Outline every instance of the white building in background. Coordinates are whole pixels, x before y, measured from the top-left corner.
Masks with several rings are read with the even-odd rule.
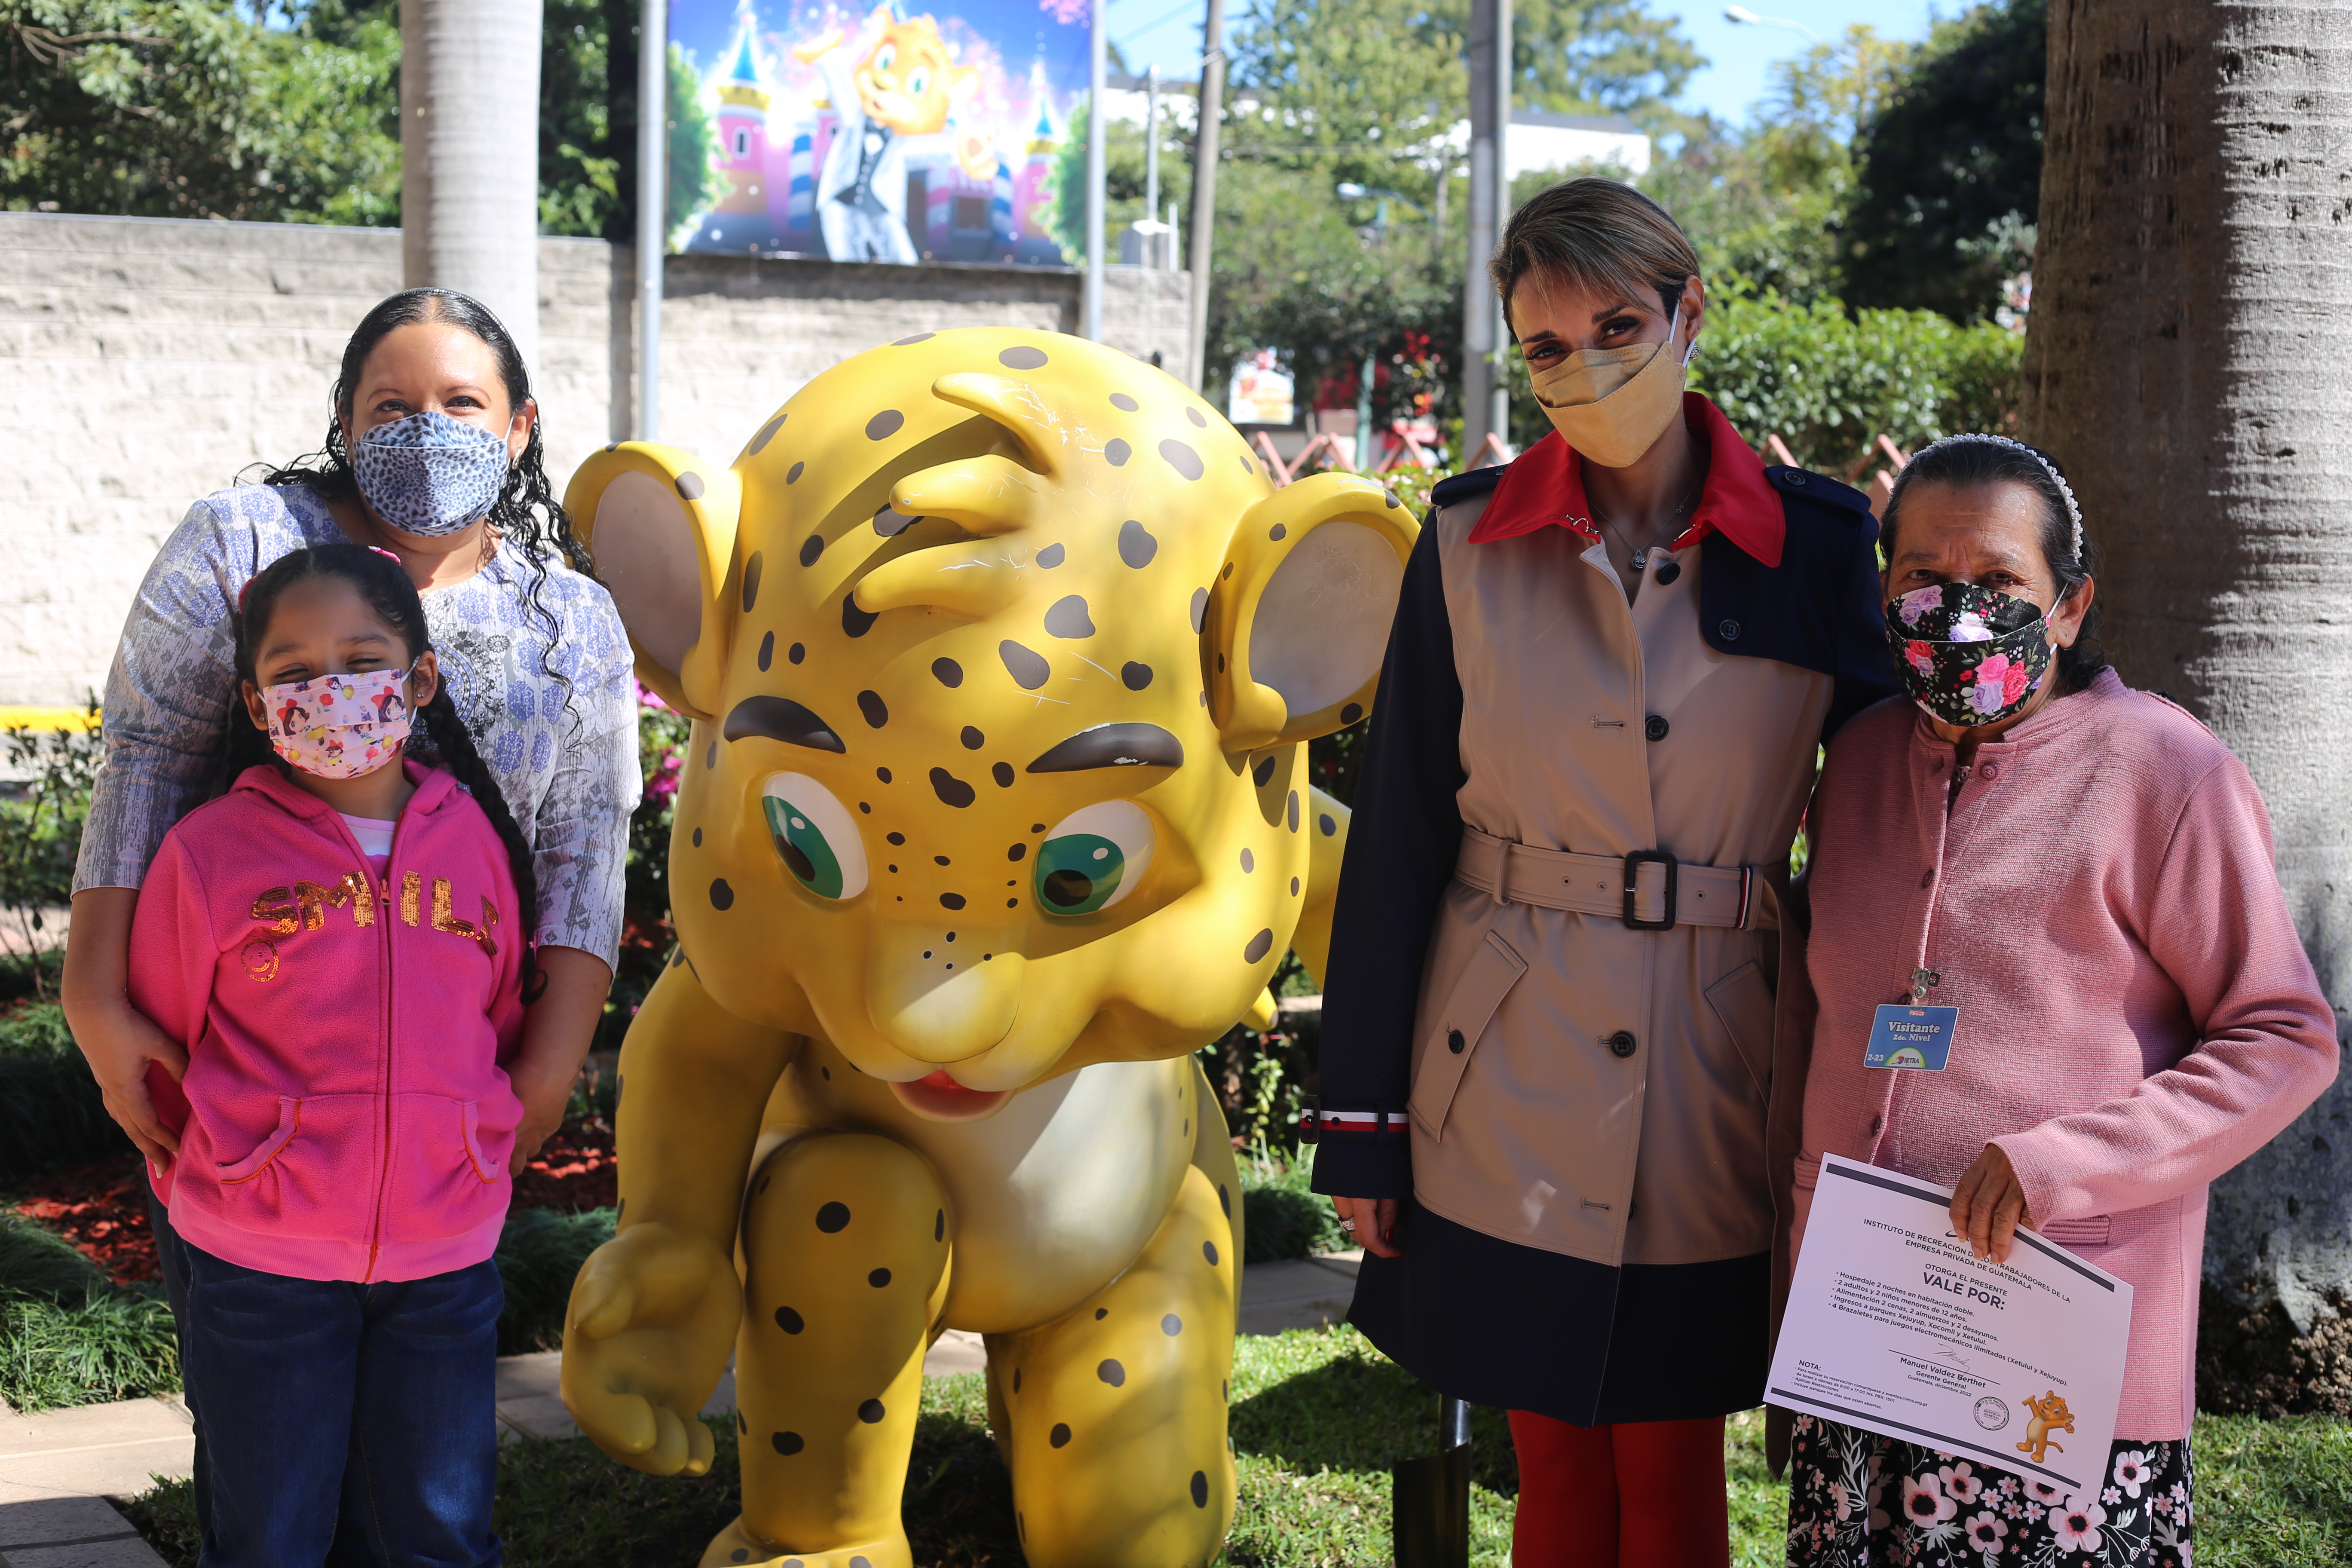
[[[1573,170],[1589,164],[1596,174],[1611,172],[1612,166],[1631,177],[1647,173],[1652,160],[1651,139],[1622,116],[1583,116],[1517,109],[1512,114],[1505,158],[1511,178],[1532,171]]]

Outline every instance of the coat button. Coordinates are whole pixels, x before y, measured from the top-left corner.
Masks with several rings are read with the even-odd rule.
[[[1609,1037],[1607,1043],[1612,1054],[1621,1058],[1626,1058],[1633,1055],[1637,1047],[1636,1038],[1630,1031],[1620,1030]]]
[[[1653,742],[1662,742],[1669,734],[1670,723],[1663,715],[1652,714],[1646,717],[1644,730],[1647,740]]]
[[[1460,1055],[1465,1048],[1466,1043],[1463,1033],[1457,1029],[1450,1029],[1446,1037],[1447,1047],[1451,1053]]]
[[[1870,1127],[1870,1135],[1875,1137],[1883,1132],[1885,1125],[1885,1118],[1883,1114],[1874,1116]]]
[[[1923,872],[1919,886],[1924,889],[1931,886],[1935,877],[1934,869],[1932,868]]]
[[[1787,468],[1783,472],[1784,479],[1790,487],[1804,488],[1810,483],[1810,475],[1804,471]]]
[[[2000,771],[2000,765],[1995,762],[1987,762],[1980,765],[1977,771],[1979,777],[1989,782],[1997,778]]]
[[[1679,563],[1671,561],[1658,568],[1654,575],[1654,581],[1661,585],[1670,585],[1680,576],[1682,568]]]
[[[1734,641],[1738,639],[1742,630],[1741,624],[1738,619],[1727,618],[1719,622],[1717,629],[1718,637],[1724,641]]]

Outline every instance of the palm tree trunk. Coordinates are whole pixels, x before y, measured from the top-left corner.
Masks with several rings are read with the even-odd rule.
[[[2105,567],[2097,583],[2116,664],[2131,685],[2168,694],[2204,720],[2251,767],[2273,816],[2280,874],[2311,957],[2341,1022],[2352,995],[2352,797],[2345,758],[2352,735],[2352,322],[2346,289],[2352,256],[2352,10],[2320,0],[2051,0],[2044,178],[2025,374],[2025,428],[2068,465]],[[2241,1308],[2283,1310],[2300,1337],[2352,1306],[2352,1079],[2346,1080],[2265,1151],[2215,1186],[2206,1259],[2208,1285]]]
[[[405,285],[444,287],[469,294],[489,307],[512,333],[530,370],[537,371],[538,116],[542,0],[401,0],[404,269]]]

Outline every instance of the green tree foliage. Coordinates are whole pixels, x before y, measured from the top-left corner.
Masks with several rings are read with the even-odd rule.
[[[1271,347],[1285,353],[1308,398],[1319,388],[1351,404],[1362,358],[1376,358],[1375,417],[1391,418],[1426,395],[1441,417],[1453,412],[1459,371],[1465,183],[1444,173],[1458,160],[1451,132],[1467,118],[1466,0],[1430,7],[1406,0],[1257,0],[1230,43],[1232,96],[1226,113],[1209,354],[1212,385],[1242,353]],[[1638,0],[1532,0],[1519,11],[1513,55],[1520,102],[1564,110],[1633,109],[1675,92],[1701,60],[1669,19],[1652,17]],[[1385,231],[1376,229],[1374,200],[1339,197],[1342,182],[1392,192]]]
[[[620,158],[614,142],[634,137],[634,69],[625,75],[614,71],[613,8],[605,0],[544,0],[540,90],[540,230],[545,234],[625,238]],[[629,113],[616,119],[613,99],[616,89],[626,88]],[[634,61],[634,25],[630,23],[621,42]]]
[[[1855,187],[1846,225],[1848,295],[1856,304],[1930,308],[1960,321],[1982,319],[2001,303],[2003,281],[2031,266],[2041,177],[2047,19],[2045,0],[1997,0],[1938,26],[1859,137]]]
[[[1750,444],[1761,447],[1769,435],[1778,435],[1801,465],[1843,477],[1858,475],[1872,466],[1875,437],[1884,432],[1906,450],[1960,429],[2014,434],[2022,335],[1985,322],[1966,327],[1928,310],[1864,310],[1851,314],[1834,299],[1800,304],[1736,286],[1717,289],[1693,366],[1692,384],[1710,395]]]
[[[1687,138],[1677,157],[1654,163],[1639,186],[1675,215],[1693,239],[1711,277],[1739,277],[1801,303],[1842,295],[1848,208],[1853,197],[1854,172],[1849,149],[1857,125],[1866,123],[1894,92],[1912,47],[1880,37],[1871,26],[1856,25],[1836,40],[1770,67],[1770,90],[1749,130],[1735,134],[1707,124]]]
[[[1106,130],[1106,242],[1108,260],[1118,261],[1120,235],[1132,224],[1152,215],[1146,213],[1147,169],[1145,132],[1141,126],[1112,121]],[[1049,229],[1073,265],[1082,263],[1085,255],[1084,197],[1087,153],[1087,102],[1081,98],[1071,112],[1071,134],[1055,155],[1050,186],[1056,195]],[[1180,237],[1190,220],[1191,169],[1189,138],[1173,133],[1167,115],[1174,95],[1163,95],[1160,141],[1160,217],[1164,221],[1169,203],[1176,203]]]
[[[394,30],[380,17],[352,18],[340,5],[316,26],[304,8],[286,26],[268,27],[224,0],[0,0],[0,208],[133,216],[368,224],[397,222],[399,163]]]
[[[1691,75],[1707,63],[1680,29],[1678,17],[1652,16],[1640,0],[1513,0],[1513,47],[1516,101],[1522,107],[1565,112],[1620,111],[1646,123],[1672,116],[1666,102],[1679,95]],[[1466,28],[1466,6],[1454,25]]]
[[[681,48],[673,43],[668,57],[667,170],[666,194],[666,233],[675,234],[690,216],[716,199],[725,185],[711,162],[719,147],[717,130],[701,99],[701,82]],[[628,221],[634,224],[635,199],[627,204]]]

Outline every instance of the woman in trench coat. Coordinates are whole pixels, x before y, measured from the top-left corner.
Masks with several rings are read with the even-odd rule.
[[[1617,182],[1581,178],[1547,190],[1514,215],[1490,271],[1554,432],[1509,463],[1442,483],[1403,584],[1351,826],[1328,978],[1314,1181],[1367,1250],[1350,1318],[1381,1349],[1447,1394],[1508,1409],[1522,1478],[1512,1561],[1521,1568],[1719,1566],[1727,1560],[1722,1417],[1762,1402],[1775,1243],[1803,1086],[1801,1041],[1774,1026],[1780,965],[1793,958],[1786,871],[1822,742],[1849,717],[1895,689],[1878,602],[1874,523],[1863,495],[1817,473],[1762,464],[1711,403],[1684,386],[1706,307],[1696,254],[1666,212]]]

